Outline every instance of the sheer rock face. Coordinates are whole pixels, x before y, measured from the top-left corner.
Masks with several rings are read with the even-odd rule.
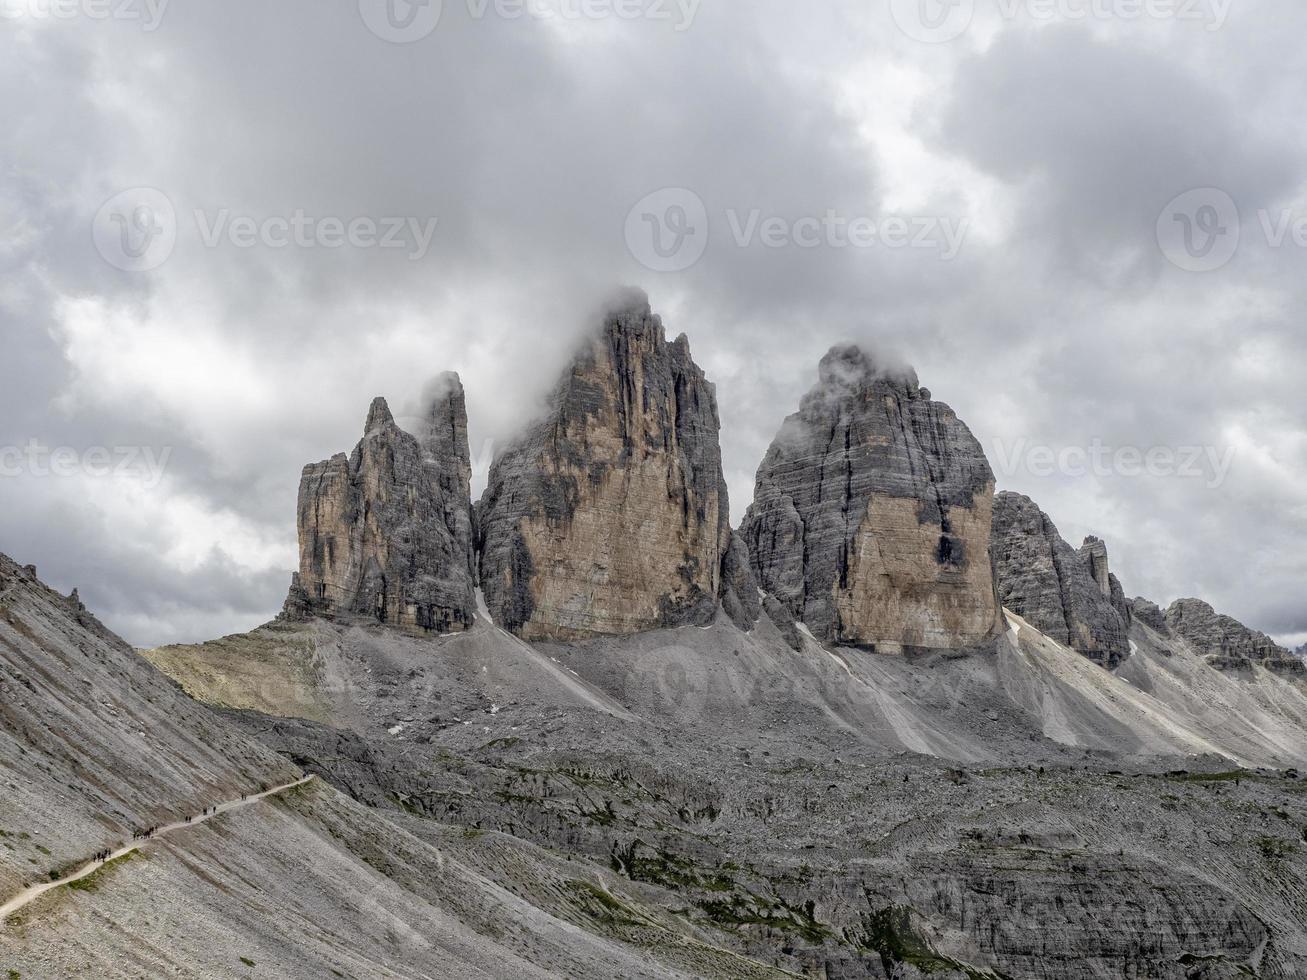
[[[1170,635],[1170,629],[1167,624],[1165,612],[1155,603],[1145,598],[1137,597],[1129,601],[1133,620],[1142,623],[1165,637]]]
[[[470,469],[461,388],[455,380],[426,416],[430,429],[421,441],[397,426],[383,398],[373,401],[363,439],[349,457],[342,454],[304,469],[298,503],[300,565],[286,606],[287,617],[365,615],[390,625],[442,632],[458,631],[472,625],[475,609],[469,488]]]
[[[1110,670],[1130,655],[1128,631],[1132,613],[1117,579],[1109,572],[1106,546],[1096,538],[1089,538],[1078,552],[1063,539],[1049,517],[1028,497],[1004,491],[994,500],[993,551],[997,564],[999,591],[1003,604],[1031,623],[1040,631]]]
[[[1216,667],[1231,670],[1245,669],[1254,662],[1270,669],[1295,674],[1304,672],[1302,662],[1264,633],[1253,630],[1231,617],[1219,614],[1207,603],[1197,599],[1188,598],[1175,601],[1164,614],[1171,633],[1185,640]]]
[[[1130,602],[1126,597],[1123,588],[1118,578],[1110,571],[1108,551],[1105,542],[1094,536],[1089,536],[1084,541],[1079,551],[1082,560],[1094,581],[1122,619],[1127,629],[1132,624],[1134,613]]]
[[[799,412],[787,419],[758,471],[754,501],[741,527],[760,586],[822,641],[897,653],[912,649],[961,648],[983,644],[1003,628],[989,549],[994,477],[980,445],[949,407],[933,400],[911,371],[885,371],[857,347],[833,348],[821,362],[818,385],[804,397]]]
[[[579,640],[713,622],[727,577],[747,594],[739,560],[731,560],[728,498],[720,464],[719,421],[714,389],[692,360],[686,337],[667,342],[662,324],[642,294],[627,296],[605,319],[601,330],[584,348],[555,389],[547,415],[495,460],[477,514],[482,586],[488,607],[497,624],[529,640]],[[729,604],[743,627],[751,628],[756,606],[745,593]]]
[[[471,477],[472,473],[465,394],[460,378],[456,373],[448,372],[439,376],[426,391],[424,400],[426,407],[417,436],[424,451],[425,462],[435,473],[439,486],[439,497],[443,507],[445,524],[465,557],[470,576],[475,581],[476,567],[471,496]]]

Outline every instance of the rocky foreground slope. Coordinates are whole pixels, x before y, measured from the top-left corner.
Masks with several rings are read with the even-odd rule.
[[[1010,628],[987,652],[876,656],[806,640],[796,652],[767,618],[746,634],[723,616],[714,625],[565,644],[526,644],[483,617],[466,633],[431,640],[377,627],[314,622],[148,655],[199,697],[218,701],[248,732],[383,814],[402,813],[443,839],[462,835],[493,851],[522,840],[590,866],[614,900],[597,905],[590,926],[619,942],[658,949],[654,921],[790,975],[830,978],[944,977],[1297,977],[1307,967],[1307,783],[1286,771],[1307,761],[1307,693],[1299,683],[1257,666],[1247,675],[1215,670],[1200,652],[1138,624],[1131,631],[1137,651],[1115,675],[1012,615]],[[233,650],[300,677],[289,699],[265,682],[206,687],[207,663],[228,663]],[[315,719],[289,717],[292,705],[312,702]],[[720,975],[742,977],[745,960]]]
[[[608,867],[503,834],[416,818],[386,797],[387,810],[373,809],[319,782],[138,844],[138,850],[70,886],[55,888],[0,923],[0,975],[13,980],[182,977],[212,980],[263,975],[294,980],[456,977],[479,978],[746,977],[764,980],[789,974],[714,946],[685,922],[627,892],[629,885]],[[104,850],[131,843],[135,831],[189,816],[300,775],[290,759],[242,733],[238,725],[190,699],[74,602],[45,588],[26,570],[0,557],[0,906],[28,883],[55,878]]]

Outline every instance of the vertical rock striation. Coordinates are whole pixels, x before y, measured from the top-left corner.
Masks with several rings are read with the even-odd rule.
[[[890,652],[980,645],[1001,632],[1001,618],[989,549],[994,476],[978,442],[947,405],[933,401],[911,370],[886,370],[855,346],[833,348],[821,361],[818,384],[803,398],[799,412],[786,420],[757,473],[754,501],[741,527],[759,584],[820,640]]]
[[[424,410],[417,436],[425,455],[425,462],[436,477],[446,525],[465,558],[472,581],[477,577],[471,496],[471,477],[472,473],[465,394],[459,375],[451,371],[439,375],[428,387],[423,398]]]
[[[470,470],[461,387],[455,377],[431,404],[422,441],[399,428],[384,399],[377,398],[371,406],[363,438],[349,457],[341,454],[303,470],[298,501],[300,564],[284,614],[292,619],[308,615],[365,615],[390,625],[442,632],[466,629],[473,621],[475,607],[470,504],[468,485]]]
[[[632,293],[614,307],[555,388],[547,415],[495,460],[477,515],[482,589],[495,622],[529,640],[574,640],[710,622],[731,583],[729,608],[746,629],[757,616],[756,590],[748,596],[747,569],[731,545],[727,493],[721,469],[718,413],[714,389],[692,359],[685,335],[669,343],[644,294]]]
[[[1110,670],[1130,655],[1128,632],[1133,613],[1117,578],[1109,572],[1106,544],[1090,536],[1079,551],[1072,549],[1045,513],[1030,498],[1006,491],[997,496],[994,507],[993,550],[998,570],[999,591],[1003,604],[1030,622],[1035,628]]]

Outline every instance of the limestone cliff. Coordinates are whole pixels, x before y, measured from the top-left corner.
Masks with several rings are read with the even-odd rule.
[[[1002,602],[1045,634],[1111,670],[1130,655],[1128,628],[1133,614],[1118,581],[1109,571],[1106,545],[1097,538],[1088,538],[1078,552],[1061,537],[1053,522],[1029,497],[1005,491],[997,496],[994,507],[993,550],[998,570],[999,590]]]
[[[1266,634],[1253,630],[1229,616],[1219,614],[1207,603],[1197,599],[1186,598],[1175,601],[1166,611],[1165,618],[1170,632],[1186,641],[1218,668],[1237,670],[1257,663],[1270,669],[1286,673],[1301,674],[1305,668],[1300,660]]]
[[[803,398],[799,412],[786,420],[757,473],[754,501],[741,527],[760,586],[821,640],[889,652],[966,647],[985,643],[1002,629],[989,546],[994,477],[980,445],[948,406],[933,400],[910,370],[887,370],[855,346],[833,348],[821,361],[818,385]]]
[[[349,457],[342,454],[304,469],[298,503],[300,569],[293,584],[285,615],[365,615],[387,624],[440,632],[462,630],[472,624],[475,608],[468,481],[470,470],[461,387],[455,378],[427,412],[428,429],[422,441],[398,427],[384,399],[373,401],[363,438]]]
[[[625,635],[666,627],[710,624],[715,616],[727,577],[747,594],[741,562],[727,562],[731,540],[727,496],[720,460],[718,413],[714,389],[692,359],[685,335],[669,343],[644,294],[630,294],[617,303],[556,386],[547,414],[495,460],[477,514],[482,586],[489,611],[499,625],[530,640],[573,640],[605,635]],[[747,629],[756,615],[756,592],[729,602],[737,621]]]

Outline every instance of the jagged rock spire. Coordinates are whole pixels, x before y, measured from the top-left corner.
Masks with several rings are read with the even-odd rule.
[[[685,335],[669,342],[644,293],[629,290],[616,300],[555,388],[547,415],[495,461],[478,513],[482,589],[495,622],[529,639],[567,640],[713,622],[724,585],[723,566],[730,549],[729,506],[720,460],[718,413],[714,389],[693,361]],[[740,617],[756,616],[756,593],[731,606]],[[731,580],[738,585],[741,560],[730,566]]]
[[[994,511],[993,551],[997,564],[1000,595],[1004,604],[1040,631],[1111,670],[1130,655],[1128,631],[1133,613],[1115,576],[1110,574],[1106,544],[1091,536],[1077,552],[1061,536],[1049,517],[1028,497],[1007,491],[997,496]]]
[[[441,632],[467,628],[474,620],[474,579],[470,565],[470,504],[466,483],[455,462],[439,457],[398,426],[384,398],[376,398],[370,406],[363,438],[349,457],[342,454],[303,470],[297,510],[301,562],[287,602],[286,615],[368,616],[387,624]]]

